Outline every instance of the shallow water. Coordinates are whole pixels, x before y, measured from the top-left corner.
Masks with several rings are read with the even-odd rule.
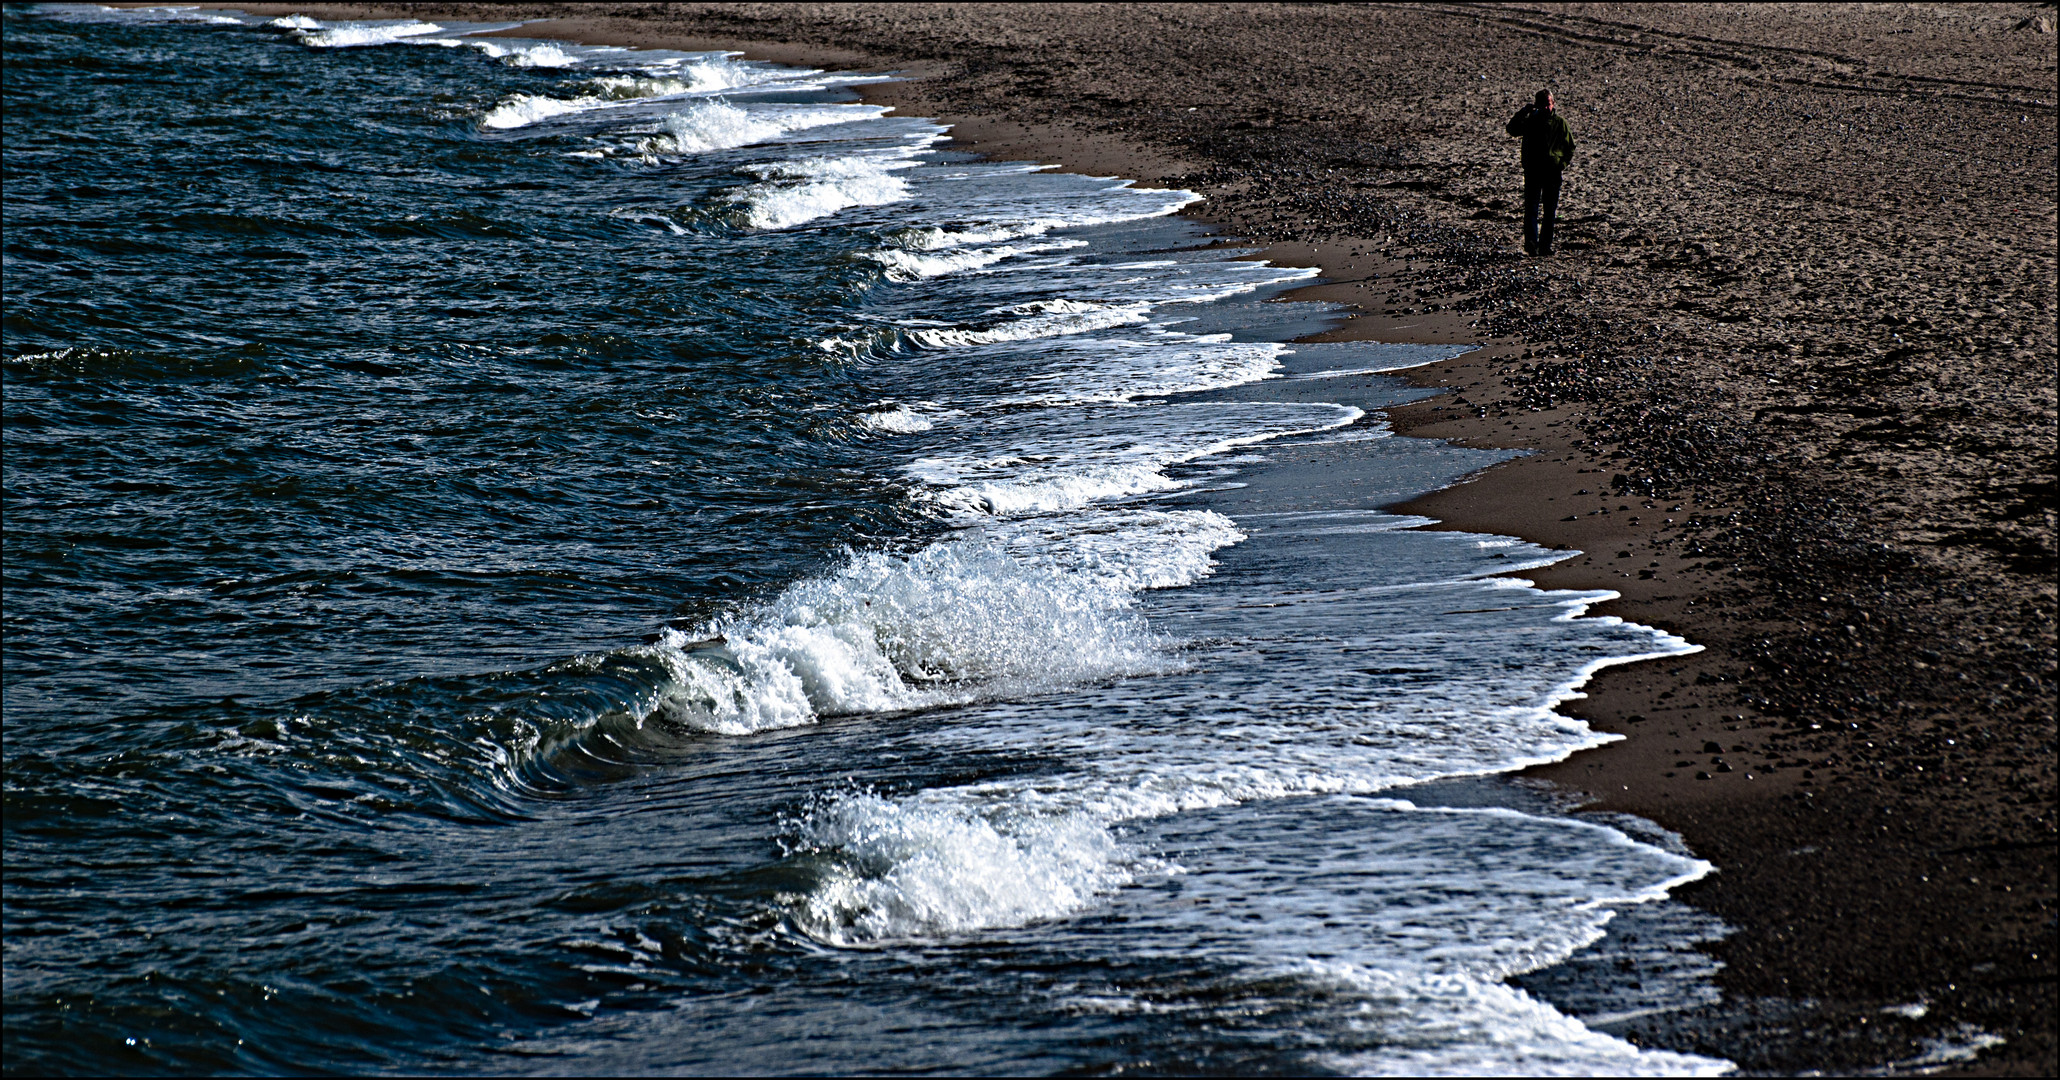
[[[1579,613],[1603,594],[1542,593],[1496,574],[1562,557],[1510,539],[1424,531],[1381,508],[1490,464],[1495,455],[1388,436],[1380,411],[1419,395],[1383,372],[1451,356],[1445,347],[1282,345],[1325,322],[1320,306],[1266,302],[1310,274],[1246,259],[1174,213],[1195,196],[945,151],[937,125],[856,103],[851,77],[696,55],[467,37],[482,28],[47,7],[6,13],[6,1067],[11,1071],[833,1071],[1679,1072],[1723,1063],[1635,1048],[1598,1030],[1609,1018],[1705,1000],[1707,968],[1687,946],[1712,931],[1663,899],[1708,867],[1640,823],[1582,820],[1492,776],[1605,741],[1549,709],[1598,665],[1691,648],[1664,633]],[[1538,978],[1597,941],[1620,909],[1659,938],[1640,982]]]

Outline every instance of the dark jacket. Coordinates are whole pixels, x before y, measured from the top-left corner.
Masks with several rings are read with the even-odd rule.
[[[1518,111],[1506,125],[1507,134],[1522,138],[1522,166],[1527,174],[1561,171],[1571,161],[1575,145],[1569,127],[1558,111],[1547,111],[1532,103]]]

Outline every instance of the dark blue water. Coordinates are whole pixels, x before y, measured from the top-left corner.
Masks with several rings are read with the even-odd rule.
[[[1494,457],[1386,435],[1377,413],[1414,393],[1376,372],[1450,355],[1388,346],[1283,347],[1325,313],[1265,299],[1307,275],[1245,260],[1172,212],[1193,198],[940,150],[940,128],[856,103],[849,79],[722,58],[467,38],[482,27],[268,26],[241,16],[8,8],[5,26],[5,1065],[8,1073],[375,1071],[1167,1071],[1678,1070],[1716,1063],[1634,1050],[1504,983],[1588,946],[1612,916],[1705,869],[1690,858],[1467,782],[1600,741],[1548,710],[1597,665],[1685,646],[1637,626],[1572,618],[1594,595],[1540,593],[1487,575],[1554,557],[1507,539],[1420,533],[1379,508],[1488,464]],[[1692,962],[1681,977],[1581,1005],[1594,1016],[1696,999]]]

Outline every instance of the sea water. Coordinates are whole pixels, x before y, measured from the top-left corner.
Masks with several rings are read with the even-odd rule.
[[[1422,395],[1385,372],[1451,357],[1457,348],[1286,343],[1335,322],[1328,308],[1271,300],[1314,272],[1268,265],[1177,214],[1196,194],[954,152],[942,126],[857,101],[858,76],[693,54],[478,36],[507,26],[49,6],[6,13],[5,1054],[8,1071],[880,1072],[1712,1072],[1726,1063],[1632,1046],[1606,1032],[1624,1018],[1708,1000],[1707,923],[1664,897],[1710,868],[1644,822],[1583,818],[1496,776],[1607,741],[1553,710],[1598,666],[1692,649],[1674,636],[1582,612],[1605,593],[1540,592],[1508,574],[1564,557],[1509,538],[1432,531],[1386,508],[1505,456],[1390,436],[1381,411]]]

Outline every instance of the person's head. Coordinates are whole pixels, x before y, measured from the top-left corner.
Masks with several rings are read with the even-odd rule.
[[[1537,93],[1534,100],[1536,107],[1542,110],[1549,111],[1553,110],[1555,103],[1550,90],[1541,89]]]

